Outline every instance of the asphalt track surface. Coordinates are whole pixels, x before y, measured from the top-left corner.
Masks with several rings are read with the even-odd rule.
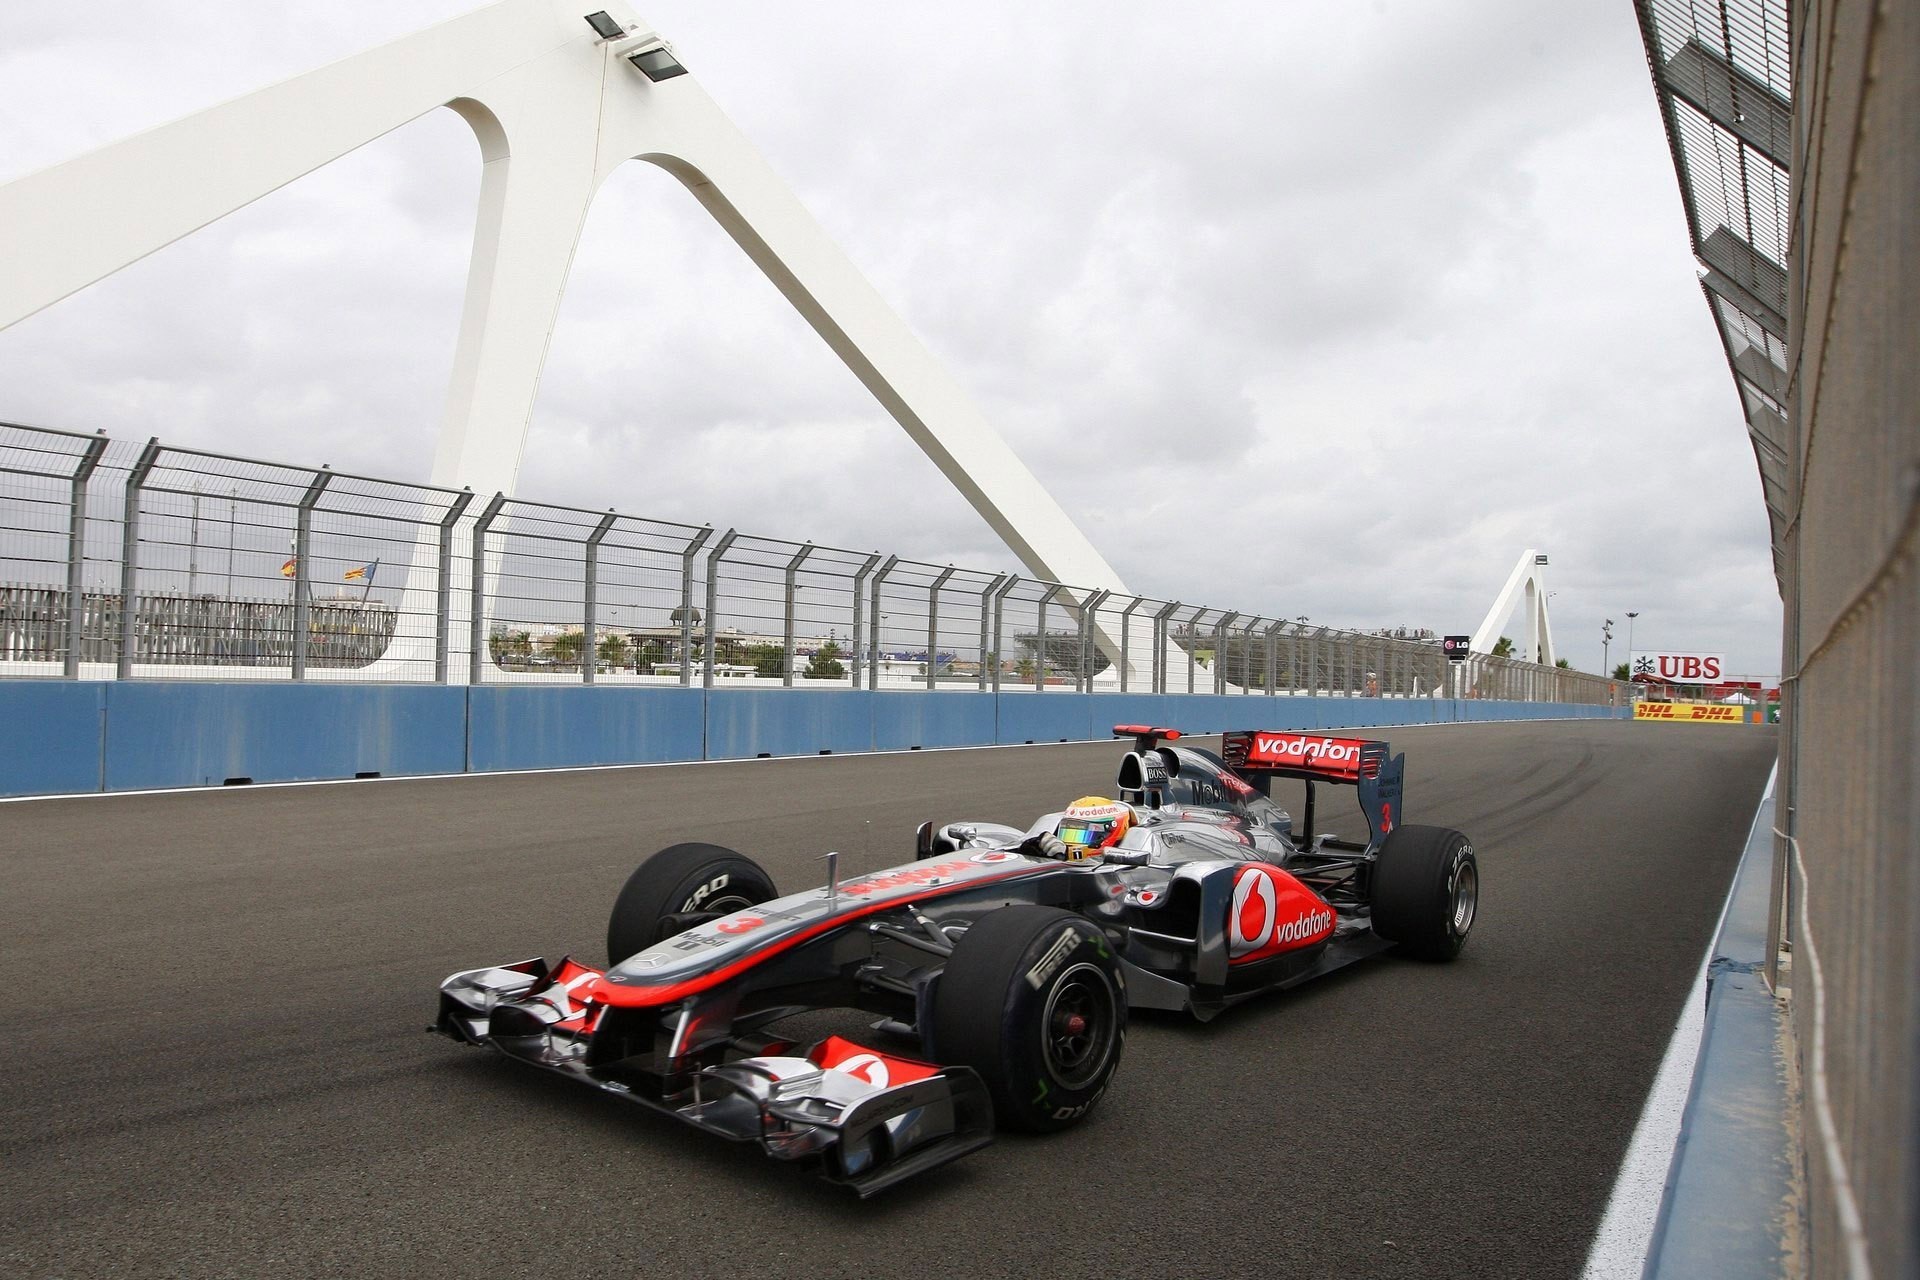
[[[1399,729],[1391,737],[1408,755],[1407,816],[1468,831],[1483,870],[1481,917],[1460,960],[1440,966],[1386,956],[1200,1025],[1173,1016],[1136,1016],[1114,1089],[1087,1123],[1054,1138],[1013,1137],[866,1203],[790,1167],[609,1098],[424,1033],[438,980],[455,969],[569,950],[600,961],[606,908],[636,859],[660,845],[695,838],[750,850],[785,888],[819,882],[818,851],[839,847],[846,873],[905,860],[922,817],[1026,820],[1111,780],[1117,747],[1081,745],[45,801],[0,806],[0,1080],[0,1276],[898,1275],[1571,1277],[1578,1274],[1649,1086],[1717,918],[1775,747],[1771,728],[1570,722]],[[1351,832],[1347,792],[1329,808]]]

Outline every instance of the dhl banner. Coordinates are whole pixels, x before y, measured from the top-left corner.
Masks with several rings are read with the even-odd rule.
[[[1635,704],[1634,719],[1641,720],[1708,722],[1740,724],[1747,721],[1750,708],[1741,705],[1641,701]]]

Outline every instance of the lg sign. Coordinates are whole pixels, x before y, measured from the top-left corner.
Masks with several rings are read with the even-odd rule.
[[[1631,673],[1636,678],[1643,677],[1679,683],[1720,682],[1724,669],[1723,655],[1716,653],[1669,652],[1664,651],[1633,651]]]

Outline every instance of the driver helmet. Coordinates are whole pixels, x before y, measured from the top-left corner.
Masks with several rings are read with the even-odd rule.
[[[1130,806],[1104,797],[1087,796],[1074,801],[1066,810],[1056,828],[1056,836],[1067,848],[1067,857],[1077,859],[1096,851],[1118,845],[1131,827],[1134,815]]]

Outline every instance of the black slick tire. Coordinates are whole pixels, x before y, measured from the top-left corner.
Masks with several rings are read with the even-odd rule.
[[[937,1062],[970,1066],[988,1086],[1000,1126],[1039,1133],[1061,1130],[1085,1118],[1105,1092],[1124,1046],[1128,1010],[1124,978],[1111,945],[1098,927],[1071,912],[1018,904],[989,912],[971,925],[948,960],[934,994],[929,1047]]]
[[[722,846],[691,842],[669,846],[648,857],[631,874],[617,896],[610,915],[607,936],[609,963],[616,965],[679,930],[679,918],[691,915],[724,915],[778,896],[770,876],[752,859]]]
[[[1382,845],[1372,873],[1372,927],[1381,937],[1397,943],[1403,952],[1426,960],[1451,960],[1459,953],[1474,923],[1478,902],[1477,858],[1467,837],[1456,829],[1411,825],[1393,830]]]

